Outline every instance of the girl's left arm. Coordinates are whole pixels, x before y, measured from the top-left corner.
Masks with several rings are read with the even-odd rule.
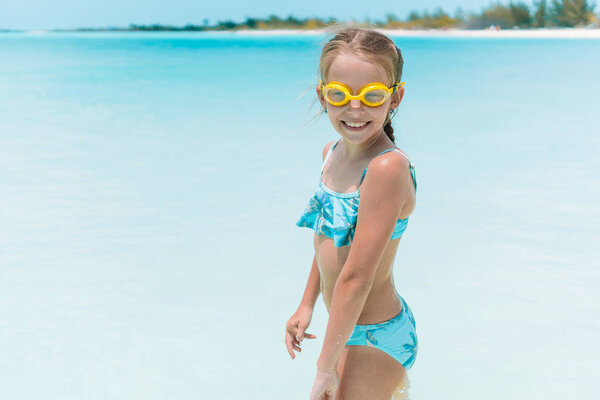
[[[318,371],[333,372],[336,368],[338,360],[359,318],[371,288],[377,267],[378,266],[395,227],[396,222],[403,206],[412,194],[409,165],[405,158],[393,152],[371,161],[361,187],[360,202],[356,228],[350,252],[334,287],[326,332],[321,353],[317,362]]]

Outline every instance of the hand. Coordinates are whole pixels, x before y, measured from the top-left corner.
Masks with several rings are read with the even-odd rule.
[[[285,342],[288,352],[293,360],[295,356],[294,350],[301,352],[300,343],[304,338],[315,339],[316,335],[305,332],[311,321],[312,317],[312,309],[308,307],[304,307],[300,306],[297,310],[286,323]]]
[[[339,379],[336,369],[330,372],[319,370],[318,369],[317,374],[310,396],[310,400],[334,400],[336,396],[337,391],[339,384]]]

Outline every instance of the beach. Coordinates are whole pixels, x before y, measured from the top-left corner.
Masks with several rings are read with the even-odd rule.
[[[499,30],[491,29],[473,30],[451,29],[434,29],[424,30],[416,29],[412,30],[398,29],[380,29],[381,32],[394,37],[446,37],[469,38],[567,38],[580,39],[589,38],[596,39],[600,38],[600,28],[567,28],[545,29],[542,28],[538,29],[505,29]],[[275,36],[286,35],[321,35],[326,33],[326,30],[265,30],[261,31],[255,30],[239,30],[234,33],[241,35],[271,35]]]
[[[395,37],[424,37],[441,38],[445,37],[456,38],[504,38],[509,39],[513,38],[568,39],[600,39],[600,28],[552,28],[518,29],[458,29],[450,28],[448,29],[378,29],[384,34]],[[129,32],[129,34],[146,35],[158,34],[163,35],[178,35],[182,36],[193,35],[217,35],[228,36],[232,35],[245,36],[317,36],[327,34],[327,29],[280,29],[260,30],[237,29],[239,30],[221,30],[190,32],[167,32],[149,31],[145,32],[135,31]],[[59,31],[34,30],[21,32],[5,32],[0,34],[24,34],[28,35],[69,34],[121,34],[126,32],[103,30],[89,32],[81,31]]]

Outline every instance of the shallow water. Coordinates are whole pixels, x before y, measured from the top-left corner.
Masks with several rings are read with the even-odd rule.
[[[292,362],[283,344],[284,324],[300,301],[312,259],[311,231],[294,226],[318,180],[322,146],[338,136],[325,118],[306,126],[316,107],[309,111],[316,76],[319,36],[256,37],[221,34],[1,34],[0,39],[0,124],[2,223],[0,231],[0,353],[0,397],[28,399],[114,398],[165,399],[308,398],[327,321],[326,309],[319,299],[311,327],[319,339],[303,345],[303,352]],[[596,343],[600,317],[597,295],[600,284],[600,177],[598,111],[600,40],[432,38],[396,38],[405,60],[406,95],[394,121],[398,146],[407,152],[415,164],[419,189],[416,207],[399,248],[394,271],[396,287],[416,316],[420,352],[410,374],[411,398],[511,399],[595,397],[600,349]]]

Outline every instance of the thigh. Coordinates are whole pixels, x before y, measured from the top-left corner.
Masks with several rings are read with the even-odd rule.
[[[346,346],[340,361],[344,360],[342,365],[338,364],[338,372],[340,379],[340,384],[336,400],[390,400],[394,394],[402,387],[406,374],[404,367],[388,354],[374,347],[366,346]]]

